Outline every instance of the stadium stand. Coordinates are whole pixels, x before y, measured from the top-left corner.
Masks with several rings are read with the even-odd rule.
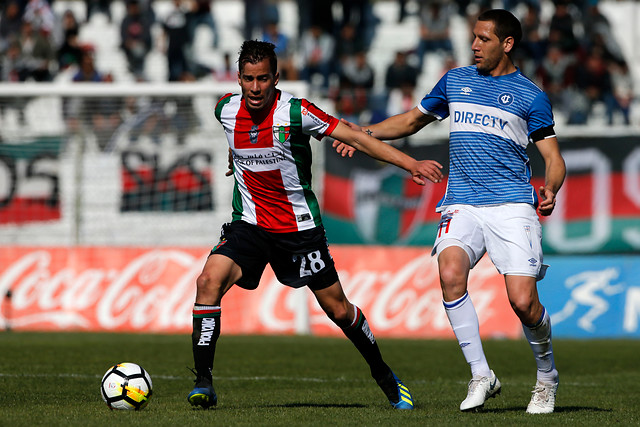
[[[153,46],[146,60],[145,71],[142,76],[133,75],[127,68],[127,60],[120,46],[120,25],[126,14],[126,3],[133,0],[115,0],[110,4],[111,17],[94,10],[88,22],[85,2],[74,0],[56,0],[51,4],[57,18],[70,9],[81,22],[78,39],[80,43],[95,50],[96,68],[112,76],[115,82],[129,82],[139,80],[162,82],[167,80],[167,65],[161,26],[171,9],[173,1],[167,0],[155,0],[151,4],[155,20],[151,27]],[[421,0],[406,1],[406,11],[402,23],[398,22],[400,2],[393,0],[371,0],[373,35],[367,50],[367,59],[376,74],[372,102],[386,103],[385,72],[399,50],[415,53],[419,38]],[[198,63],[200,72],[196,77],[201,80],[212,78],[224,67],[225,54],[234,57],[243,39],[245,13],[243,0],[214,0],[212,4],[213,17],[217,24],[220,37],[217,49],[212,46],[211,30],[205,26],[197,26],[191,53],[194,60]],[[640,124],[640,110],[637,106],[640,92],[640,55],[635,47],[640,43],[640,34],[636,24],[640,19],[640,4],[630,1],[602,1],[583,1],[585,5],[596,5],[609,22],[610,30],[606,43],[617,45],[629,67],[630,79],[614,79],[614,83],[620,81],[633,91],[630,112],[631,124]],[[418,97],[431,87],[448,67],[470,63],[468,18],[477,10],[472,3],[465,11],[452,14],[450,32],[454,49],[454,57],[446,58],[440,53],[427,53],[415,90]],[[280,30],[292,40],[294,64],[301,68],[299,50],[299,25],[301,21],[298,1],[289,0],[267,2],[274,8]],[[556,7],[562,0],[540,0],[539,5],[540,32],[545,36]],[[607,124],[607,101],[596,100],[588,119],[590,124]],[[577,36],[586,32],[581,23],[586,15],[586,7],[582,11],[576,6],[582,2],[569,2],[569,10],[573,14]],[[70,81],[75,71],[73,66],[55,73],[54,82]],[[521,18],[525,16],[527,2],[509,2],[514,5],[514,12]],[[570,112],[555,105],[558,123],[566,123]],[[617,110],[613,114],[613,123],[618,124],[624,122]],[[339,2],[334,1],[332,10],[335,16],[340,16]],[[453,8],[465,2],[441,0]],[[336,95],[330,91],[318,94],[331,99]],[[365,121],[372,118],[371,114],[361,117]],[[29,0],[33,2],[46,2],[46,0]],[[0,50],[6,49],[0,43]]]

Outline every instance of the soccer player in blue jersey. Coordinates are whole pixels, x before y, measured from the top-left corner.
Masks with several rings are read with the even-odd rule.
[[[535,209],[543,216],[550,215],[554,209],[556,195],[565,178],[566,170],[556,137],[551,106],[547,95],[519,71],[510,57],[522,37],[520,22],[509,11],[497,9],[482,13],[474,26],[472,48],[475,65],[450,69],[414,109],[365,128],[349,123],[352,128],[359,129],[379,139],[398,139],[414,134],[431,122],[450,118],[449,176],[445,195],[436,208],[442,215],[432,253],[437,254],[444,307],[472,374],[467,396],[459,407],[463,412],[482,408],[487,399],[501,393],[501,383],[489,366],[482,347],[477,314],[467,290],[468,274],[486,251],[500,273],[504,275],[507,294],[512,308],[523,324],[524,333],[532,348],[537,366],[537,381],[527,408],[528,413],[551,413],[554,409],[558,380],[552,347],[550,317],[539,300],[536,282],[544,277],[547,266],[542,263],[541,226]],[[536,191],[530,183],[531,173],[526,147],[530,142],[535,144],[545,161],[545,184]],[[334,143],[341,155],[352,155],[353,149]]]

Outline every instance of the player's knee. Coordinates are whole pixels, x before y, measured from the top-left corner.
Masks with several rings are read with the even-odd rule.
[[[445,266],[440,268],[440,283],[444,294],[452,296],[456,298],[463,295],[466,290],[466,275],[454,266]]]
[[[330,319],[337,325],[340,327],[348,326],[351,322],[349,315],[349,310],[342,304],[333,304],[333,305],[325,307],[325,312]]]
[[[534,310],[535,308],[535,301],[527,295],[522,295],[522,296],[511,298],[510,301],[511,306],[515,314],[519,317],[522,322],[529,324],[535,316]]]
[[[220,283],[212,278],[208,273],[202,272],[196,280],[196,284],[197,294],[201,296],[208,296],[217,295],[220,289]]]

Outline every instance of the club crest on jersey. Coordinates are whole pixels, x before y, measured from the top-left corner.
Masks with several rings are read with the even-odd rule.
[[[401,244],[411,237],[412,233],[421,226],[424,220],[425,211],[424,207],[434,194],[431,186],[427,185],[423,187],[415,186],[409,177],[399,169],[392,167],[387,167],[380,170],[373,170],[356,168],[352,170],[353,194],[351,200],[353,204],[354,220],[360,235],[366,242],[384,244]],[[388,221],[388,217],[400,219],[397,221]]]
[[[250,130],[249,133],[250,143],[253,144],[257,144],[258,141],[259,129],[257,125],[253,125]]]
[[[513,100],[514,100],[514,96],[508,93],[503,93],[499,95],[498,99],[500,104],[505,106],[508,105],[512,104]]]
[[[275,125],[277,126],[273,126],[273,131],[274,139],[280,142],[280,143],[284,143],[288,141],[290,137],[290,126],[285,126]]]

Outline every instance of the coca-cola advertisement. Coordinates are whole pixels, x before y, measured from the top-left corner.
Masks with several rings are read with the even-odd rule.
[[[62,330],[147,332],[162,333],[190,333],[196,279],[211,248],[204,248],[31,247],[1,247],[0,255],[0,295],[4,296],[0,314],[0,327],[7,329],[51,331]],[[405,247],[344,246],[331,248],[346,295],[365,312],[372,330],[379,337],[453,338],[443,306],[435,259],[430,254],[430,248]],[[308,289],[292,289],[280,284],[268,267],[258,288],[255,292],[233,287],[222,301],[222,332],[229,334],[290,334],[341,335],[341,331],[328,320]],[[469,291],[479,314],[481,334],[485,336],[518,337],[522,327],[509,307],[502,278],[486,257],[471,272]]]

